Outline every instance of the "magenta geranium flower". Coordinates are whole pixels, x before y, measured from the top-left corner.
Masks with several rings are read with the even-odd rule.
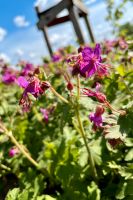
[[[98,91],[93,91],[89,89],[85,88],[83,90],[83,94],[86,96],[90,97],[94,97],[101,103],[107,103],[107,101],[106,96],[102,93]]]
[[[61,60],[61,55],[59,54],[54,54],[52,57],[52,61],[55,62],[57,62]]]
[[[46,123],[48,123],[49,119],[49,114],[50,114],[48,109],[40,108],[41,113],[43,114],[43,118]]]
[[[29,98],[28,93],[32,94],[35,98],[37,98],[45,92],[45,90],[49,88],[50,86],[51,85],[47,82],[41,82],[37,77],[33,77],[28,80],[25,77],[21,76],[18,79],[18,85],[22,87],[23,89],[24,87],[24,91],[20,100],[19,104],[22,105],[23,109],[23,111],[28,111],[30,107],[31,103],[30,99]]]
[[[118,41],[119,45],[121,50],[127,49],[128,47],[128,45],[125,39],[124,38],[120,38]]]
[[[96,74],[101,77],[102,76],[104,76],[108,74],[108,65],[102,63],[101,53],[101,49],[100,44],[96,44],[95,48],[88,47],[80,48],[79,53],[77,56],[72,56],[72,57],[68,59],[68,61],[73,67],[72,74],[74,75],[79,74],[84,77],[90,77]]]
[[[19,153],[19,151],[17,147],[12,147],[9,151],[9,155],[10,157],[14,157],[15,155]]]
[[[93,122],[94,126],[93,124],[93,127],[96,131],[97,128],[101,128],[103,123],[103,119],[102,115],[104,112],[104,108],[103,107],[99,105],[100,106],[97,106],[95,113],[91,113],[89,116],[90,121]]]
[[[116,45],[117,41],[115,40],[105,40],[104,45],[104,49],[106,54],[110,53],[115,45]]]
[[[80,72],[82,76],[82,74],[85,75],[87,77],[91,77],[92,75],[96,73],[101,66],[102,59],[101,58],[101,51],[100,44],[96,44],[95,48],[93,49],[89,47],[85,47],[81,52],[82,56],[82,60],[79,62],[80,68]]]
[[[30,74],[31,73],[33,73],[34,69],[35,69],[33,65],[34,64],[28,63],[26,63],[23,68],[21,74],[22,76],[26,76]]]
[[[15,72],[11,71],[13,70],[7,69],[6,69],[3,74],[2,77],[2,81],[6,84],[11,84],[15,82],[16,80],[16,76]]]
[[[46,109],[44,108],[40,108],[41,113],[43,114],[43,118],[46,123],[48,123],[50,115],[52,114],[55,108],[54,104],[53,106],[50,107]]]

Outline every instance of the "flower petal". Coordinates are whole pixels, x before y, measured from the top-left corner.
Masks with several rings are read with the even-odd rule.
[[[18,77],[17,81],[18,85],[22,87],[22,88],[26,88],[27,87],[29,83],[28,82],[24,76],[19,76],[21,77]]]

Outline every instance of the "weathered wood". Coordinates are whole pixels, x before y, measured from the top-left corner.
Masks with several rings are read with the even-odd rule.
[[[70,6],[70,2],[72,2],[68,0],[64,0],[60,2],[56,5],[50,8],[45,11],[38,14],[38,15],[40,19],[40,24],[42,20],[43,22],[44,24],[45,22],[45,26],[46,25],[51,22],[51,21],[55,19],[55,18],[61,11]]]
[[[84,18],[87,28],[88,29],[91,41],[95,43],[95,38],[93,34],[91,26],[88,19],[87,15],[85,15]]]
[[[76,34],[78,39],[81,44],[85,43],[83,35],[80,27],[78,17],[79,19],[77,8],[74,6],[73,6],[68,9],[69,15],[74,27]]]
[[[42,12],[39,12],[39,10],[36,6],[37,17],[38,15],[39,20],[37,24],[38,29],[42,30],[44,35],[49,52],[52,57],[53,53],[51,45],[48,37],[47,28],[48,27],[63,23],[70,21],[72,22],[77,36],[78,40],[81,44],[85,43],[81,28],[80,27],[79,21],[79,17],[84,17],[85,22],[90,35],[91,41],[95,43],[95,39],[92,31],[91,26],[87,17],[88,12],[86,8],[83,3],[79,0],[63,0],[56,5]],[[69,13],[70,14],[62,17],[57,17],[57,16],[62,10],[67,9]]]
[[[73,5],[77,7],[80,11],[86,13],[84,14],[88,14],[88,11],[84,5],[80,0],[73,0]]]
[[[52,22],[48,23],[48,27],[49,27],[63,23],[70,21],[70,19],[69,15],[66,16],[58,18],[55,18]]]
[[[71,16],[67,15],[62,17],[56,18],[46,25],[49,27],[57,25],[63,23],[70,21],[70,17]],[[83,13],[79,13],[79,17],[82,18],[80,17],[84,17],[85,14]],[[42,22],[41,27],[38,29],[42,29],[45,25],[46,24]],[[40,25],[39,23],[38,27]]]
[[[52,57],[53,53],[52,49],[49,38],[48,37],[47,28],[48,27],[44,26],[42,32],[43,30],[43,32],[46,42],[50,56]]]

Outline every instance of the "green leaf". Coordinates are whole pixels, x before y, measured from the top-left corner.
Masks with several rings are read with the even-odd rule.
[[[19,193],[18,200],[29,200],[29,196],[28,198],[29,194],[28,190],[23,190],[23,191],[20,195]]]
[[[56,200],[56,198],[54,198],[49,195],[45,195],[45,200]]]
[[[129,161],[133,160],[133,149],[130,149],[126,155],[125,157],[125,161]]]
[[[89,195],[88,194],[88,199],[93,200],[100,200],[101,199],[100,196],[101,192],[99,188],[98,187],[95,182],[92,182],[90,186],[87,187]]]
[[[124,199],[125,195],[125,191],[127,186],[127,184],[125,181],[123,184],[123,182],[120,184],[119,184],[118,188],[119,187],[115,197],[117,198],[115,199]]]
[[[14,188],[13,190],[9,190],[9,191],[5,199],[6,200],[18,200],[18,196],[20,189],[18,188]]]
[[[125,193],[127,195],[133,195],[133,179],[131,179],[127,181],[127,185]]]

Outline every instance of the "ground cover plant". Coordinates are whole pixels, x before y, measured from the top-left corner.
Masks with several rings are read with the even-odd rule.
[[[133,44],[130,38],[122,37],[112,41],[105,41],[100,44],[80,46],[78,50],[70,46],[56,52],[51,60],[44,58],[44,64],[41,66],[36,66],[31,63],[27,63],[23,61],[19,62],[14,68],[1,60],[0,65],[1,74],[0,89],[1,93],[0,100],[0,199],[13,200],[29,199],[42,200],[72,200],[77,199],[88,200],[101,200],[122,199],[129,200],[133,199],[133,194],[132,190],[133,184],[133,167],[132,163],[133,157],[133,151],[132,147],[133,143],[133,125],[132,121],[133,117],[133,104],[132,100],[133,96],[132,92],[133,86],[133,73],[132,69],[133,61]]]

